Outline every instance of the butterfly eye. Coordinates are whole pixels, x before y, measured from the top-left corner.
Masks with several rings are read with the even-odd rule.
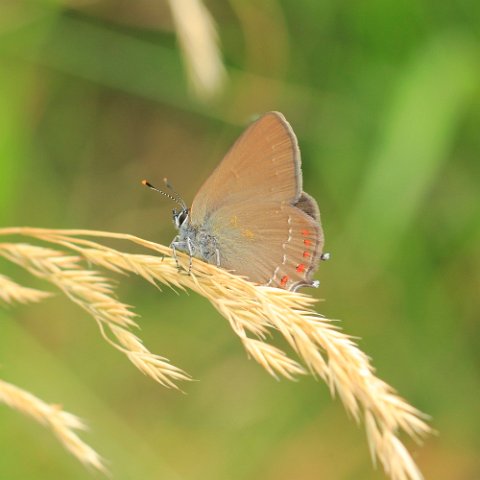
[[[188,209],[184,209],[178,212],[174,209],[173,212],[173,220],[176,227],[177,228],[179,228],[187,221],[188,217]]]
[[[186,211],[184,210],[182,210],[179,215],[179,224],[182,225],[186,220],[188,215]]]

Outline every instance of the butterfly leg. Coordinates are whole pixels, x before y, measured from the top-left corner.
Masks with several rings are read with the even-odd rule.
[[[181,242],[177,242],[176,239],[179,237],[175,237],[174,241],[170,244],[170,248],[172,249],[172,256],[175,261],[177,268],[180,272],[181,268],[177,257],[177,245]]]
[[[182,270],[182,267],[179,262],[177,256],[177,250],[179,250],[188,253],[189,259],[188,275],[190,275],[192,268],[194,248],[194,244],[192,240],[187,237],[186,240],[178,240],[179,236],[176,236],[170,245],[170,247],[172,250],[172,256],[176,263],[178,270]]]
[[[193,252],[192,243],[191,239],[187,237],[187,238],[186,242],[189,255],[189,265],[188,272],[189,276],[191,274],[193,258]]]
[[[170,247],[172,250],[172,256],[174,259],[179,273],[182,269],[177,256],[177,250],[184,251],[185,251],[187,246],[188,251],[190,255],[190,265],[191,263],[191,247],[188,243],[188,242],[183,241],[179,241],[179,236],[176,236],[172,242],[171,241]],[[190,268],[189,266],[189,272],[190,270],[191,266]]]

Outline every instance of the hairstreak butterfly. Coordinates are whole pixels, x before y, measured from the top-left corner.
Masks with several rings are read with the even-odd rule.
[[[176,250],[188,253],[190,258],[195,257],[243,276],[256,283],[292,290],[305,286],[318,286],[319,282],[311,279],[321,259],[328,259],[328,254],[322,254],[324,240],[318,206],[315,200],[303,191],[300,153],[296,137],[291,127],[282,114],[277,112],[268,112],[250,125],[238,139],[198,192],[190,209],[177,193],[167,184],[172,191],[172,195],[157,189],[144,180],[142,183],[176,201],[182,209],[173,211],[173,221],[179,232],[171,244],[175,256]]]

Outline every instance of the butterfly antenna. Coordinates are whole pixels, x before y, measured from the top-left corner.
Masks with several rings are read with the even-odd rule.
[[[173,201],[178,204],[183,208],[187,208],[185,204],[178,195],[174,196],[157,188],[147,181],[147,180],[143,179],[141,183],[145,186],[151,189],[160,193]]]
[[[165,179],[164,177],[164,182],[167,188],[169,188],[172,192],[176,198],[177,203],[178,203],[185,209],[187,209],[187,206],[182,198],[175,190],[166,177]]]

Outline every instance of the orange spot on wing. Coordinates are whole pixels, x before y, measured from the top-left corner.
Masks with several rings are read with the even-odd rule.
[[[310,235],[310,231],[306,229],[303,229],[301,232],[303,236],[308,236]]]
[[[310,246],[312,245],[312,241],[308,239],[304,239],[304,243],[306,246]]]
[[[311,256],[310,252],[306,251],[303,252],[303,257],[305,258],[309,258]]]
[[[296,271],[300,273],[304,272],[305,268],[306,268],[304,264],[300,264],[296,267]]]
[[[284,287],[288,281],[289,277],[286,275],[282,277],[280,283],[281,286]]]
[[[252,239],[256,236],[255,235],[251,230],[247,229],[246,229],[242,231],[242,236],[246,237],[247,238]]]

